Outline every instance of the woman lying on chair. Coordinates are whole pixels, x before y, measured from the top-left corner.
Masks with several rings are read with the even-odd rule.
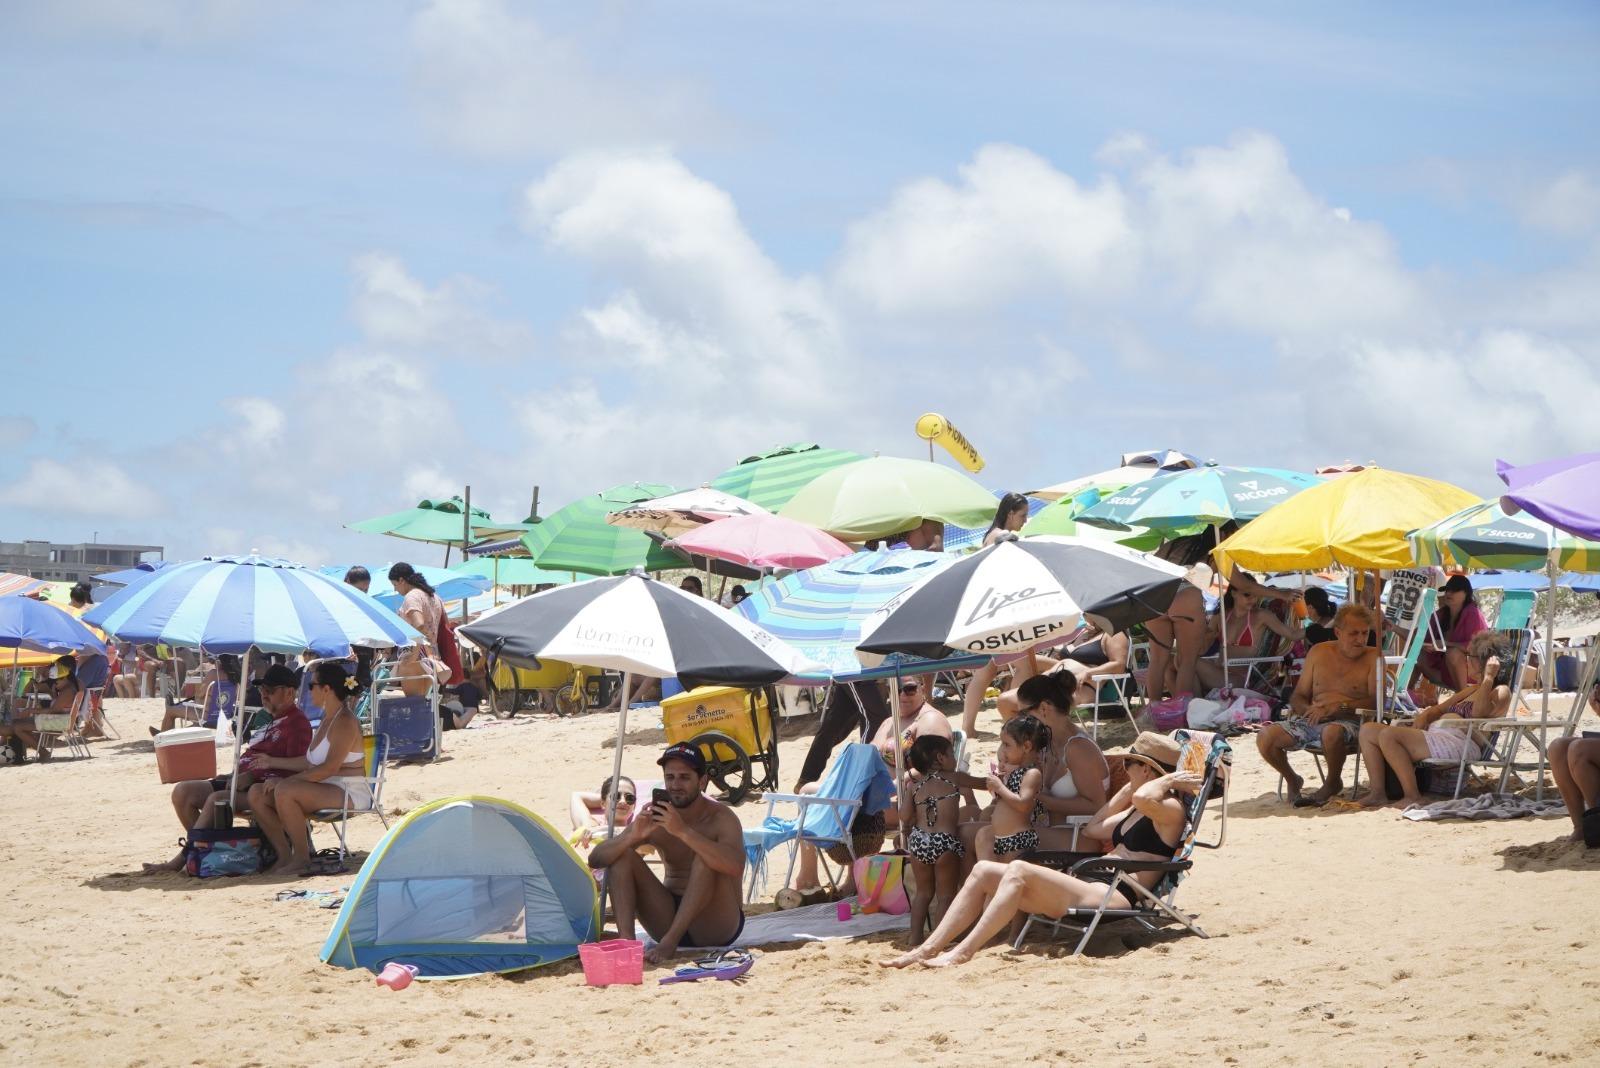
[[[271,872],[297,870],[300,875],[329,874],[312,865],[307,815],[325,809],[339,809],[348,801],[352,811],[370,809],[373,800],[365,773],[361,725],[350,709],[350,701],[359,691],[359,684],[339,662],[325,661],[315,667],[311,691],[312,702],[322,710],[322,720],[304,757],[253,756],[249,769],[254,775],[269,769],[295,772],[288,777],[256,783],[248,794],[250,808],[279,857]]]
[[[981,861],[973,870],[936,929],[923,944],[905,955],[879,963],[889,967],[904,967],[914,963],[937,967],[964,963],[1021,914],[1036,913],[1058,918],[1071,908],[1094,908],[1106,900],[1111,874],[1083,878],[1025,862],[1008,864]],[[1187,806],[1179,795],[1196,793],[1204,781],[1199,775],[1175,770],[1180,749],[1172,739],[1145,731],[1127,752],[1106,754],[1125,760],[1129,783],[1096,813],[1085,834],[1115,843],[1108,856],[1137,860],[1171,860],[1183,840]],[[1121,890],[1112,890],[1108,908],[1130,908],[1133,904]],[[1152,888],[1162,876],[1159,872],[1141,872],[1131,877]],[[965,930],[967,936],[947,952],[939,953]]]
[[[1410,725],[1369,722],[1361,727],[1359,738],[1362,756],[1368,768],[1369,790],[1360,800],[1362,807],[1373,808],[1390,804],[1387,794],[1385,768],[1393,769],[1403,794],[1393,805],[1402,808],[1423,802],[1416,781],[1415,763],[1426,759],[1460,761],[1464,754],[1469,761],[1480,758],[1486,740],[1478,733],[1455,725],[1465,720],[1497,718],[1508,713],[1512,688],[1502,675],[1509,679],[1514,640],[1506,633],[1486,630],[1477,632],[1468,643],[1466,659],[1467,686],[1447,699],[1418,713]]]

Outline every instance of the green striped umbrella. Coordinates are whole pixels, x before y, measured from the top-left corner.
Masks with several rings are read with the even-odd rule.
[[[643,532],[607,523],[608,514],[634,504],[675,492],[673,487],[661,484],[636,483],[619,486],[574,501],[547,517],[521,538],[536,566],[543,570],[575,572],[601,576],[626,574],[635,567],[653,571],[685,567],[684,559],[655,544]]]
[[[1525,512],[1509,517],[1496,499],[1470,506],[1427,527],[1410,532],[1407,537],[1419,564],[1482,570],[1544,570],[1550,567],[1557,571],[1600,573],[1600,543],[1573,536]]]
[[[1082,506],[1082,494],[1063,497],[1041,509],[1025,523],[1020,532],[1022,538],[1037,535],[1058,535],[1086,538],[1092,540],[1112,541],[1143,551],[1149,551],[1159,546],[1165,537],[1178,536],[1174,531],[1160,532],[1142,528],[1132,531],[1117,531],[1078,522],[1073,513]]]
[[[932,462],[891,457],[876,457],[834,467],[814,478],[779,510],[779,515],[823,530],[842,540],[852,543],[908,531],[926,520],[969,527],[990,522],[997,506],[994,495],[962,472]]]
[[[860,454],[844,450],[824,449],[812,443],[796,443],[779,447],[747,458],[718,476],[710,483],[711,487],[752,502],[770,511],[776,511],[788,502],[796,493],[819,475],[838,466],[864,459]]]
[[[463,544],[463,511],[466,505],[460,495],[438,501],[423,500],[414,508],[363,521],[348,524],[349,529],[365,533],[383,534],[421,542],[459,546]],[[475,531],[501,529],[503,525],[495,523],[487,512],[473,507],[471,517],[471,524]]]

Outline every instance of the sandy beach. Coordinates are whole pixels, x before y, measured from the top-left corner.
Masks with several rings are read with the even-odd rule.
[[[1381,1063],[1467,1064],[1592,1063],[1600,1043],[1594,907],[1600,855],[1567,842],[1565,820],[1413,824],[1393,814],[1286,809],[1272,800],[1273,782],[1247,740],[1239,751],[1225,848],[1204,855],[1179,897],[1212,936],[1097,937],[1086,959],[1066,960],[1060,944],[984,952],[968,967],[940,973],[878,969],[890,937],[767,948],[741,984],[654,985],[588,989],[576,961],[511,977],[415,985],[399,994],[375,987],[370,973],[327,968],[316,957],[334,914],[306,901],[275,901],[285,887],[339,889],[354,875],[283,882],[123,874],[170,855],[179,835],[143,727],[158,716],[158,702],[110,701],[110,715],[125,740],[94,744],[94,759],[0,768],[0,800],[7,814],[0,849],[11,887],[0,910],[8,946],[0,979],[29,1008],[0,1033],[0,1060],[13,1064],[446,1063],[617,1064],[680,1056],[699,1047],[752,1063],[813,1064],[871,1056],[918,1064],[964,1059],[1023,1062],[1294,1064]],[[590,714],[569,720],[525,716],[448,735],[445,760],[391,770],[385,806],[394,813],[452,793],[490,794],[526,803],[564,829],[569,792],[594,786],[609,770],[614,719]],[[624,768],[644,779],[662,742],[658,713],[647,709],[631,719]],[[781,752],[786,784],[798,766],[815,719],[789,720]],[[352,826],[352,844],[364,854],[382,833],[369,817]],[[993,748],[998,719],[986,711],[977,740],[979,756]],[[765,806],[749,803],[738,809],[746,824],[758,823]]]

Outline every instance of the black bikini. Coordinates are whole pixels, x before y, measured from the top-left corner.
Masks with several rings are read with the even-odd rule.
[[[1112,840],[1113,846],[1125,846],[1129,851],[1169,857],[1176,853],[1178,847],[1165,841],[1154,824],[1147,816],[1134,812],[1118,824],[1113,833]],[[1132,820],[1131,829],[1126,830]]]
[[[922,806],[927,827],[913,827],[907,838],[907,850],[917,861],[934,866],[945,854],[953,854],[959,858],[964,856],[964,845],[958,837],[950,833],[933,829],[938,819],[938,810],[940,802],[959,796],[959,792],[953,783],[940,773],[932,772],[925,778],[928,784],[935,782],[941,783],[950,788],[945,793],[922,797],[917,803]]]

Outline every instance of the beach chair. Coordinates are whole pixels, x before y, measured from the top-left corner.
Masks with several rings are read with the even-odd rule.
[[[221,720],[233,720],[238,700],[238,685],[223,679],[219,679],[209,684],[202,700],[182,702],[178,707],[183,710],[182,717],[192,723],[210,728],[216,728]]]
[[[872,745],[858,742],[846,745],[820,782],[816,794],[767,793],[768,813],[760,827],[744,830],[747,876],[746,901],[754,900],[754,895],[765,874],[767,855],[781,844],[789,843],[789,862],[783,883],[786,887],[792,877],[800,846],[805,843],[819,849],[821,869],[831,888],[837,889],[838,881],[826,860],[825,850],[843,844],[852,860],[856,859],[851,826],[860,811],[881,811],[887,807],[894,791],[893,780],[880,754]],[[781,818],[775,813],[778,804],[793,805],[797,811],[792,819]]]
[[[1129,688],[1133,685],[1134,675],[1130,672],[1111,675],[1093,676],[1088,680],[1094,684],[1094,698],[1088,706],[1091,718],[1090,725],[1091,738],[1098,742],[1098,732],[1100,728],[1100,712],[1102,708],[1121,708],[1136,732],[1137,728],[1129,698]]]
[[[1508,590],[1503,593],[1501,602],[1494,619],[1491,623],[1493,629],[1504,631],[1525,630],[1528,626],[1536,600],[1536,592],[1524,590]]]
[[[372,733],[388,736],[388,759],[425,759],[430,762],[437,759],[441,751],[442,731],[439,715],[440,688],[436,680],[430,679],[427,694],[412,697],[403,694],[398,678],[386,678],[381,685],[375,678],[373,685]]]
[[[308,824],[323,823],[333,826],[339,842],[339,854],[341,862],[348,855],[347,828],[351,817],[367,813],[376,815],[386,831],[389,827],[382,806],[382,793],[386,775],[388,738],[380,734],[363,737],[363,764],[366,781],[373,800],[369,806],[352,807],[347,795],[340,807],[323,809],[308,814]]]
[[[1177,924],[1203,938],[1210,937],[1195,923],[1195,917],[1176,908],[1176,890],[1193,865],[1192,855],[1195,848],[1220,848],[1225,841],[1228,775],[1224,766],[1232,751],[1221,735],[1206,735],[1180,731],[1173,733],[1187,747],[1204,747],[1204,783],[1189,805],[1184,835],[1178,850],[1171,861],[1139,861],[1109,856],[1095,856],[1079,860],[1067,869],[1069,874],[1084,876],[1092,874],[1109,875],[1113,878],[1098,906],[1067,909],[1059,918],[1036,914],[1028,915],[1013,943],[1019,950],[1036,923],[1057,932],[1063,929],[1083,932],[1070,956],[1080,955],[1101,923],[1130,922],[1151,933],[1169,924]],[[1218,793],[1223,812],[1216,842],[1202,842],[1198,834],[1211,794]],[[1162,874],[1154,888],[1147,888],[1132,876],[1148,871]],[[1112,895],[1119,890],[1131,901],[1131,908],[1111,907]],[[1179,766],[1190,763],[1187,752]],[[1034,862],[1026,857],[1020,863]]]
[[[39,760],[46,761],[54,757],[57,743],[66,742],[69,753],[78,758],[91,758],[92,754],[82,732],[82,725],[86,716],[90,715],[88,709],[89,691],[80,689],[70,709],[64,712],[50,711],[36,712],[34,716]]]

